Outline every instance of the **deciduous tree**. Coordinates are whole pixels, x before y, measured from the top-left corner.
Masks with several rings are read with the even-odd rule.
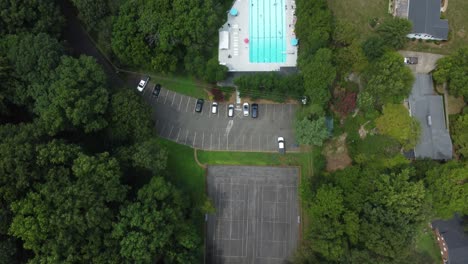
[[[382,38],[386,44],[396,50],[400,49],[404,47],[408,40],[407,35],[411,33],[412,27],[410,20],[396,17],[394,18],[390,18],[383,21],[377,28],[377,32]]]
[[[366,89],[376,100],[377,104],[394,103],[399,103],[409,95],[414,79],[410,69],[404,65],[403,58],[402,56],[395,52],[386,52],[382,57],[375,62],[369,65],[365,78],[367,82]]]
[[[468,71],[468,47],[465,47],[458,50],[458,51],[451,55],[438,60],[437,63],[437,67],[433,75],[435,81],[439,83],[448,82],[448,87],[449,93],[455,96],[464,96],[466,101],[468,97],[468,75],[466,74]]]
[[[108,92],[106,88],[106,77],[102,69],[92,57],[81,56],[78,60],[70,57],[62,57],[60,64],[55,71],[50,86],[44,89],[44,93],[37,98],[35,110],[47,129],[49,134],[53,135],[60,131],[79,128],[87,132],[97,131],[103,128],[107,125],[104,115],[107,110],[108,102]]]
[[[453,217],[454,213],[468,214],[468,164],[453,162],[448,163],[437,167],[427,172],[427,176],[425,179],[428,190],[432,197],[432,205],[435,216],[448,219]]]
[[[113,236],[120,241],[120,253],[126,261],[134,263],[153,263],[157,262],[172,263],[195,263],[197,260],[197,250],[200,245],[200,239],[197,234],[194,227],[186,218],[189,209],[187,201],[183,198],[182,194],[170,184],[160,177],[154,177],[148,184],[138,191],[137,201],[131,203],[121,210],[119,221],[114,227]]]
[[[58,34],[60,31],[64,21],[64,19],[55,0],[47,1],[15,0],[16,1],[6,0],[0,0],[0,34],[13,34],[21,32],[29,32],[33,33],[48,32],[54,34]]]
[[[295,122],[295,128],[296,138],[298,143],[304,145],[310,145],[321,146],[326,138],[328,138],[328,133],[325,122],[325,117],[321,117],[312,121],[307,118],[302,119]]]
[[[332,63],[332,51],[326,48],[322,48],[316,52],[311,61],[306,64],[302,65],[302,71],[304,82],[305,95],[307,95],[310,100],[312,104],[316,104],[325,107],[331,97],[330,92],[330,87],[333,83],[335,79],[336,75],[336,70]]]
[[[383,109],[383,115],[376,119],[376,123],[377,127],[381,133],[392,137],[399,141],[406,150],[408,150],[416,146],[418,142],[421,131],[420,125],[418,121],[413,117],[409,116],[408,111],[403,105],[399,104],[386,104]]]

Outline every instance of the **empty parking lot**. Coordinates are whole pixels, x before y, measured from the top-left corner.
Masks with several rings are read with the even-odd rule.
[[[259,118],[243,117],[240,107],[236,109],[233,118],[227,117],[227,103],[220,103],[217,114],[211,114],[211,102],[205,101],[202,113],[195,113],[196,98],[185,96],[163,88],[158,98],[152,98],[151,89],[147,88],[144,92],[144,97],[154,109],[153,117],[155,121],[158,134],[162,137],[179,143],[206,150],[245,151],[278,151],[277,136],[285,137],[287,151],[297,151],[298,148],[294,141],[294,136],[292,126],[296,105],[292,104],[259,104]]]
[[[206,245],[206,263],[254,263],[259,264],[268,263],[275,264],[283,263],[292,256],[297,244],[299,229],[299,213],[297,195],[298,177],[299,169],[290,167],[286,168],[272,167],[238,166],[209,166],[207,177],[208,195],[212,199],[217,213],[208,216],[207,222]]]

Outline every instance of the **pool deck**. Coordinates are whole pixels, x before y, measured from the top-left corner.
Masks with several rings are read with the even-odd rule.
[[[227,21],[220,29],[220,31],[229,31],[229,49],[225,50],[219,50],[219,55],[218,55],[220,64],[226,65],[230,72],[249,72],[272,71],[279,71],[281,67],[296,67],[297,63],[297,46],[291,46],[291,38],[295,38],[294,29],[294,17],[296,4],[294,0],[285,0],[286,24],[285,28],[287,33],[286,38],[286,61],[281,63],[249,63],[249,44],[244,43],[244,39],[249,38],[249,6],[250,0],[236,0],[232,7],[238,10],[238,16],[231,16],[227,11]],[[255,0],[258,1],[266,1],[264,0]]]

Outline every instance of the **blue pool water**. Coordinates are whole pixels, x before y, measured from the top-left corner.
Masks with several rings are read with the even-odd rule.
[[[286,28],[285,17],[286,13],[285,8],[285,0],[249,0],[249,61],[252,63],[277,63],[286,61]]]

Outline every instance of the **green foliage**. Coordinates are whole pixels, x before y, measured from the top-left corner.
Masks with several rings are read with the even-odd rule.
[[[328,185],[324,185],[319,188],[313,200],[314,201],[309,211],[310,217],[310,221],[314,223],[309,230],[310,239],[315,242],[311,246],[312,250],[316,252],[328,260],[337,261],[343,257],[345,249],[345,226],[343,223],[343,215],[345,211],[345,208],[343,204],[343,197],[341,189]],[[354,220],[348,219],[350,226],[350,231],[355,232],[354,228],[350,222]]]
[[[79,17],[85,24],[89,29],[95,28],[100,21],[108,14],[109,9],[107,4],[107,0],[72,0],[73,3],[77,8],[79,12]]]
[[[24,84],[16,86],[15,101],[24,105],[30,97],[34,99],[44,92],[40,89],[40,85],[45,85],[50,81],[53,71],[60,63],[60,58],[64,52],[62,45],[54,38],[44,33],[35,34],[8,35],[0,41],[0,49],[4,51],[15,72],[16,75]]]
[[[23,197],[30,188],[42,178],[37,172],[35,165],[36,155],[35,150],[40,134],[40,129],[33,124],[23,124],[18,126],[12,125],[5,125],[0,127],[0,203],[10,204],[12,202]]]
[[[352,72],[360,73],[366,68],[368,63],[360,45],[355,42],[349,46],[341,48],[338,48],[334,54],[334,62],[336,65],[337,71],[342,77],[346,77]]]
[[[111,100],[109,113],[110,113],[108,133],[111,140],[117,142],[136,142],[148,139],[153,134],[152,129],[153,127],[151,119],[151,112],[149,108],[144,105],[140,97],[135,94],[135,92],[129,89],[122,89],[112,95]]]
[[[456,121],[451,124],[452,126],[451,130],[452,138],[454,143],[457,147],[457,152],[464,156],[462,157],[468,158],[468,132],[467,134],[468,128],[468,114],[464,114],[457,117],[455,120]]]
[[[363,52],[367,58],[371,61],[375,60],[381,57],[385,52],[387,48],[385,41],[382,37],[378,35],[375,35],[370,37],[363,42],[362,47]]]
[[[225,65],[220,65],[218,61],[218,57],[217,56],[212,58],[207,62],[206,67],[206,72],[202,75],[204,80],[208,82],[213,83],[224,80],[225,79],[227,75],[228,69]]]
[[[21,87],[15,77],[13,69],[8,61],[4,56],[0,55],[0,115],[8,113],[8,104],[16,101],[16,92],[19,87]]]
[[[54,34],[60,33],[64,20],[64,19],[60,12],[57,2],[56,0],[46,1],[16,0],[15,1],[7,0],[0,0],[0,35],[7,34],[13,34],[27,31],[33,33],[48,32]]]
[[[169,73],[176,72],[178,65],[185,65],[185,70],[200,77],[205,71],[199,69],[205,69],[208,58],[212,56],[212,46],[207,47],[207,43],[212,40],[221,24],[220,13],[215,2],[211,0],[197,1],[175,0],[176,1],[156,0],[146,1],[139,0],[135,1],[125,1],[122,5],[113,25],[112,48],[118,59],[124,64],[137,67],[149,67],[158,72]]]
[[[314,1],[304,0],[296,0],[296,8],[297,22],[295,26],[295,31],[301,42],[301,47],[299,55],[299,64],[306,63],[310,55],[314,54],[319,49],[327,46],[332,33],[332,14],[328,8],[326,0],[318,0]]]
[[[17,251],[14,239],[6,237],[7,236],[0,236],[0,264],[11,264],[16,262],[15,259],[16,251]]]
[[[46,163],[44,169],[46,180],[43,184],[37,185],[34,191],[29,192],[24,199],[13,203],[11,207],[15,215],[10,228],[10,233],[24,241],[24,248],[32,250],[35,254],[33,262],[44,263],[52,261],[66,263],[117,263],[118,256],[114,242],[109,238],[114,214],[110,206],[123,201],[126,190],[120,183],[120,175],[118,163],[106,154],[94,156],[88,156],[77,153],[73,146],[62,145],[44,148],[41,155],[49,158],[53,163]],[[65,155],[68,157],[57,157],[58,153]],[[56,149],[62,149],[59,153]],[[74,155],[69,155],[70,151]]]
[[[418,142],[421,131],[420,125],[418,121],[413,117],[409,116],[408,111],[403,105],[399,104],[386,104],[383,109],[383,115],[376,119],[376,123],[377,127],[382,134],[390,136],[396,139],[402,145],[405,150],[408,150],[414,148]]]
[[[137,144],[136,145],[132,156],[134,167],[141,167],[150,170],[154,174],[158,174],[166,169],[167,161],[167,153],[166,149],[161,148],[159,144],[155,138],[152,138],[148,140]]]
[[[365,76],[367,82],[366,91],[370,93],[376,100],[377,104],[381,105],[387,103],[399,103],[408,96],[411,90],[411,87],[414,81],[414,77],[409,68],[404,65],[403,58],[397,52],[387,52],[379,59],[370,65]]]
[[[86,133],[96,131],[104,128],[107,124],[104,115],[107,110],[108,100],[108,92],[105,87],[106,83],[106,77],[100,65],[91,57],[81,56],[78,60],[70,57],[62,57],[60,64],[55,71],[50,86],[44,88],[42,94],[38,95],[35,111],[39,116],[47,129],[49,134],[53,135],[61,131],[76,128],[82,128]]]
[[[137,263],[152,263],[161,261],[165,263],[196,263],[197,250],[201,242],[197,236],[194,227],[187,221],[185,216],[189,209],[189,203],[183,199],[182,193],[178,191],[171,185],[165,182],[163,178],[158,177],[154,177],[149,184],[139,190],[137,201],[130,204],[121,210],[119,221],[114,227],[113,237],[119,240],[120,248],[120,253],[128,262]]]
[[[302,76],[297,74],[294,75],[284,76],[271,72],[273,73],[259,73],[251,75],[244,75],[235,79],[234,82],[238,87],[241,97],[249,97],[252,99],[269,99],[274,101],[283,102],[289,98],[299,98],[303,93],[303,83]]]
[[[384,20],[382,24],[381,23],[377,29],[377,33],[381,36],[385,43],[391,47],[396,50],[400,49],[404,47],[408,40],[407,35],[411,32],[412,28],[412,24],[411,24],[410,20],[396,17],[394,18]]]
[[[435,216],[447,219],[453,217],[454,213],[460,213],[464,215],[468,214],[468,165],[454,162],[451,162],[435,168],[427,172],[426,182],[428,189],[432,196],[432,205]]]
[[[307,118],[302,119],[295,122],[295,135],[298,143],[302,145],[309,145],[322,146],[324,141],[324,140],[328,138],[328,133],[325,122],[325,117],[321,117],[312,121]]]
[[[334,81],[336,76],[336,70],[332,63],[332,51],[326,48],[322,48],[316,52],[311,61],[306,64],[302,65],[302,72],[304,80],[304,84],[305,94],[310,100],[312,104],[316,104],[325,107],[327,104],[331,96],[330,93],[330,88]]]
[[[341,262],[348,259],[351,263],[402,263],[410,253],[412,244],[418,227],[426,221],[427,206],[426,195],[423,184],[409,181],[410,171],[399,171],[392,173],[383,173],[377,170],[363,169],[356,167],[350,167],[343,170],[335,172],[328,179],[332,182],[318,188],[316,196],[312,200],[312,206],[308,212],[310,216],[310,221],[317,224],[310,225],[307,235],[311,240],[310,249],[323,259],[320,263]]]
[[[375,99],[373,96],[373,95],[366,91],[363,91],[358,94],[357,100],[357,104],[360,110],[364,112],[369,112],[374,110],[375,103]]]
[[[456,96],[463,96],[468,99],[468,75],[466,74],[468,71],[468,47],[465,47],[458,50],[458,51],[451,55],[438,60],[437,63],[437,67],[433,75],[435,82],[441,83],[448,82],[448,89],[450,94]]]
[[[368,135],[367,137],[361,140],[357,140],[353,143],[350,144],[350,153],[356,163],[364,165],[371,167],[373,166],[378,167],[386,167],[386,162],[390,161],[394,157],[400,152],[400,145],[398,141],[394,139],[387,136],[381,135]]]

